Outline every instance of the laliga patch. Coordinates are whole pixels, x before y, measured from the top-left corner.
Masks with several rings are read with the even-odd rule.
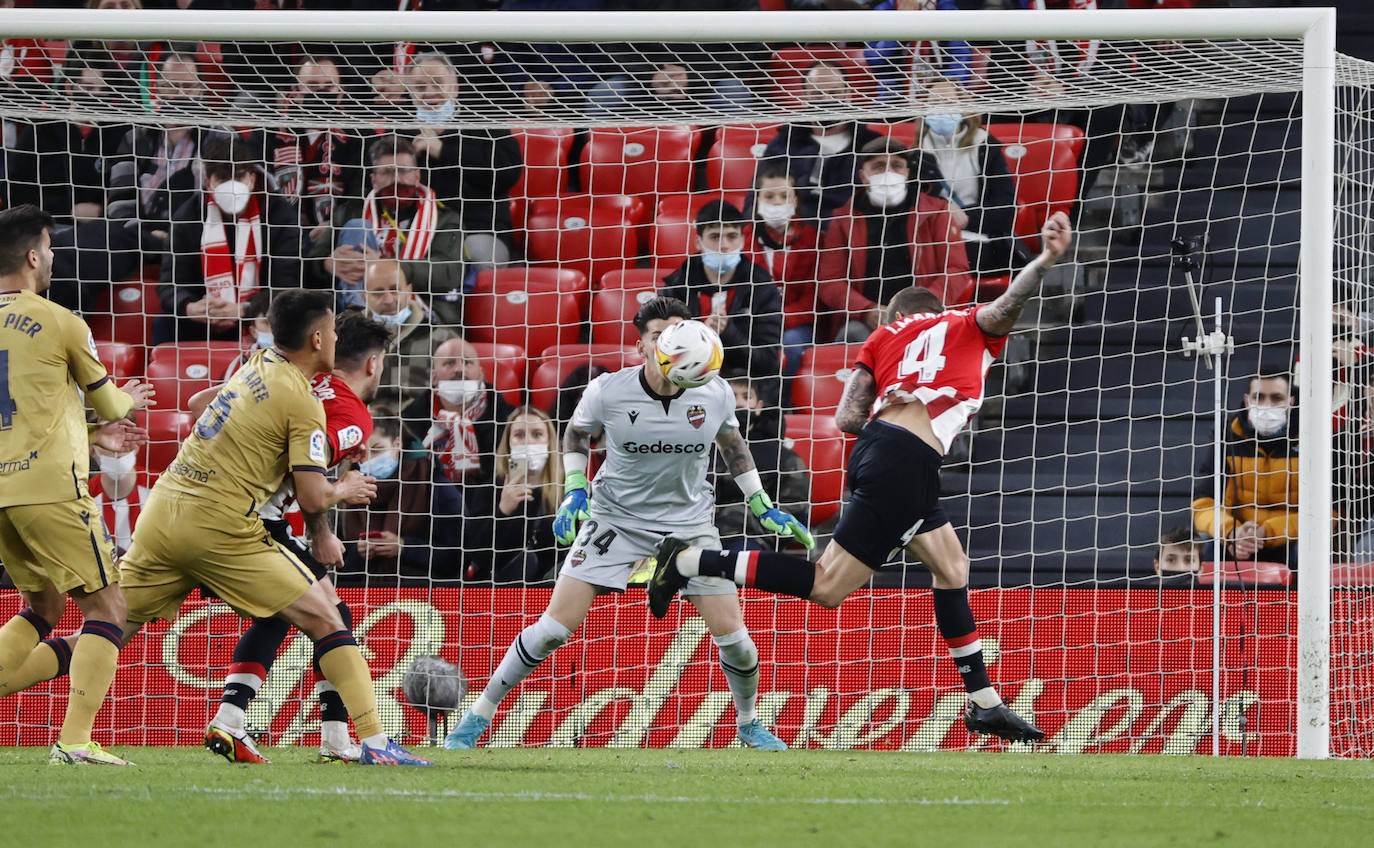
[[[311,432],[309,447],[309,454],[311,459],[324,465],[327,461],[327,443],[325,434],[319,430],[315,430]]]
[[[700,429],[706,419],[706,412],[703,406],[699,404],[692,404],[687,409],[686,414],[688,422],[696,429]]]
[[[340,451],[345,451],[360,444],[363,440],[363,434],[361,428],[356,425],[351,425],[341,429],[336,433]]]
[[[88,348],[93,357],[99,360],[99,353],[92,333],[88,332],[88,339],[87,337]]]

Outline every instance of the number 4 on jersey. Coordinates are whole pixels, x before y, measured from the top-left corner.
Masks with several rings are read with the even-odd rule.
[[[946,359],[942,352],[945,343],[948,324],[940,321],[923,332],[907,345],[898,373],[898,378],[903,379],[915,373],[920,383],[931,383],[946,364]]]

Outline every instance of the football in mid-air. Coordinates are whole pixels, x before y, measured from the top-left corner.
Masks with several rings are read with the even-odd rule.
[[[723,363],[723,348],[718,334],[700,321],[688,320],[668,326],[657,339],[657,364],[662,374],[673,384],[682,388],[700,387],[708,383],[717,376]]]

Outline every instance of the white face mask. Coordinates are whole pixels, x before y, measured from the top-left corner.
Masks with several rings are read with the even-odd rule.
[[[389,315],[385,315],[374,312],[371,313],[374,320],[388,326],[397,326],[405,323],[410,316],[412,311],[411,307],[407,307],[394,314]]]
[[[220,183],[213,191],[213,199],[216,205],[226,214],[230,216],[236,216],[242,212],[248,204],[252,191],[250,185],[238,180],[231,180]]]
[[[136,451],[121,455],[113,456],[101,454],[99,458],[100,471],[117,479],[126,476],[135,470],[137,457]]]
[[[1264,437],[1271,437],[1277,435],[1287,428],[1289,407],[1260,406],[1252,404],[1248,408],[1248,418],[1257,435]]]
[[[429,107],[417,104],[416,117],[419,122],[427,124],[442,124],[451,121],[456,111],[455,104],[451,101],[447,101],[439,107]]]
[[[547,444],[528,444],[510,447],[510,457],[512,462],[523,462],[531,472],[539,472],[546,466],[549,455]]]
[[[832,156],[845,151],[852,145],[852,131],[846,130],[841,132],[824,135],[812,135],[819,146],[821,155],[826,156]]]
[[[477,398],[482,392],[485,384],[480,380],[447,380],[438,382],[436,390],[442,400],[450,405],[467,405]]]
[[[276,341],[276,338],[270,333],[258,333],[258,346],[264,350],[272,346],[272,343]]]
[[[758,212],[761,220],[769,227],[773,229],[782,229],[794,217],[796,209],[794,202],[783,204],[758,204]]]
[[[900,204],[907,198],[907,180],[901,174],[888,170],[867,177],[867,195],[872,204],[879,207],[888,207]]]

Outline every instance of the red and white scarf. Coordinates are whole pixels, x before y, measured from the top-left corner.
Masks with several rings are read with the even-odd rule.
[[[261,265],[262,228],[258,198],[253,195],[242,213],[233,222],[235,229],[235,246],[232,256],[229,250],[223,216],[217,204],[207,195],[207,208],[201,241],[202,270],[207,296],[216,296],[241,303],[251,297],[259,288]]]
[[[378,204],[376,191],[369,192],[364,201],[364,218],[377,235],[383,258],[392,258],[404,261],[414,261],[426,258],[435,233],[439,210],[435,194],[428,186],[417,186],[419,194],[414,215],[409,224],[409,231],[404,233],[400,230],[407,222],[395,220],[391,212]]]
[[[450,482],[460,482],[470,473],[477,471],[480,467],[481,453],[475,430],[475,423],[484,415],[487,405],[485,390],[474,401],[458,411],[445,410],[441,405],[437,392],[433,392],[433,423],[423,441],[424,446],[433,450],[446,472]]]

